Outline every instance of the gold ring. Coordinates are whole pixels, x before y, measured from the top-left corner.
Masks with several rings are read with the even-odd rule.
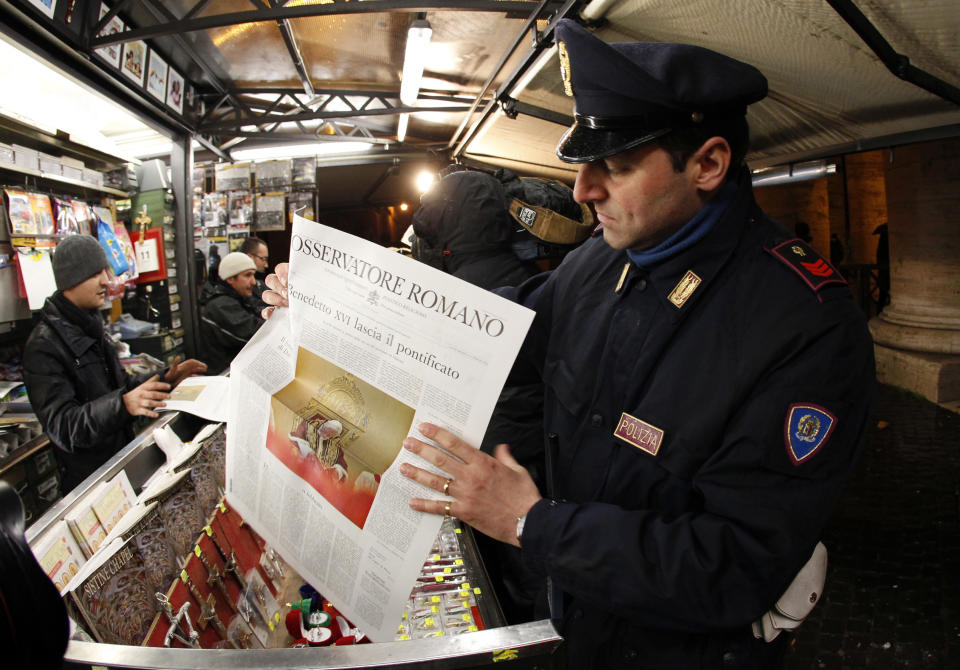
[[[444,495],[449,495],[449,488],[453,480],[454,479],[448,478],[445,483],[443,487],[442,492]]]
[[[444,504],[444,513],[447,517],[451,515],[451,504],[452,503],[448,502]]]

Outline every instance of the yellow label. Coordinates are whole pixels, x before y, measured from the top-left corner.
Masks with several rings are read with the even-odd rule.
[[[403,641],[409,640],[411,639],[410,636],[405,634],[400,636],[399,639]]]
[[[455,531],[456,534],[460,534],[462,533],[462,529],[460,528],[456,528]]]
[[[433,613],[437,613],[439,612],[439,608],[435,605],[433,606],[431,606],[431,610]]]
[[[477,588],[474,588],[474,593],[475,595],[479,595],[481,594],[481,590],[479,587],[475,587]]]
[[[435,581],[438,582],[442,582],[445,580],[444,579],[443,575],[435,575]]]
[[[466,590],[461,590],[460,592],[460,596],[464,598],[468,598],[470,594],[470,592]]]
[[[493,657],[491,661],[496,662],[507,660],[514,660],[518,658],[518,651],[515,649],[506,649],[493,652]]]
[[[424,623],[426,627],[433,627],[434,625],[434,621],[433,617],[429,617],[425,619]]]
[[[278,623],[280,620],[280,616],[278,611],[274,616],[274,620]]]
[[[465,621],[472,621],[472,617],[469,613],[465,613],[463,614],[462,615],[462,620]]]
[[[461,587],[461,588],[469,590],[471,587],[470,583],[468,582],[464,582]]]
[[[462,565],[464,564],[463,560],[458,558],[453,562],[457,565]]]
[[[443,571],[446,574],[448,574],[452,572],[452,568],[450,567],[445,567]]]
[[[432,560],[437,561],[441,560],[441,555],[439,554],[435,554],[432,556]]]
[[[195,545],[193,552],[197,557],[200,557],[202,553],[201,549],[200,549],[199,545]]]
[[[183,583],[187,583],[188,577],[187,573],[185,569],[183,569],[180,574],[180,578]]]
[[[440,596],[435,595],[431,597],[431,602],[437,603],[441,602],[441,600]]]
[[[273,631],[275,627],[273,622],[272,620],[267,622],[268,623],[268,627],[270,631]]]
[[[221,501],[219,505],[219,508],[222,513],[226,513],[226,507],[223,501]]]
[[[212,536],[212,529],[210,525],[206,525],[203,529],[206,534],[210,537]]]
[[[698,287],[702,281],[700,277],[691,271],[688,270],[684,276],[671,292],[668,296],[668,300],[678,308],[682,307],[685,303]]]
[[[470,632],[475,632],[479,630],[477,626],[475,625],[470,625],[467,630]]]

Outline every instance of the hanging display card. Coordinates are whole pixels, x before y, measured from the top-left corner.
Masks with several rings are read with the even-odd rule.
[[[121,56],[121,44],[113,44],[105,47],[100,48],[95,51],[99,56],[103,58],[116,68],[120,68]],[[124,31],[124,23],[115,15],[106,25],[99,35],[111,35]],[[101,2],[100,11],[100,16],[101,20],[109,11],[109,8]]]
[[[149,63],[146,88],[148,92],[160,101],[164,101],[166,97],[167,87],[168,66],[164,59],[155,51],[151,50],[149,56]]]
[[[283,230],[285,226],[285,193],[281,192],[259,193],[256,198],[254,230],[260,231],[269,230]]]
[[[240,190],[249,190],[250,186],[251,167],[251,163],[223,163],[215,165],[215,188],[217,191]]]
[[[288,186],[291,182],[291,176],[292,164],[290,159],[283,160],[274,160],[259,162],[255,165],[257,189],[274,188]]]
[[[142,85],[143,82],[147,51],[147,45],[142,39],[123,43],[122,72],[132,80]]]
[[[167,87],[166,100],[167,105],[179,114],[182,114],[184,83],[184,78],[174,69],[170,67]]]
[[[288,194],[287,199],[288,222],[292,225],[294,213],[310,221],[315,221],[314,204],[314,195],[312,191],[301,191]]]
[[[23,250],[17,249],[17,256],[18,265],[27,295],[30,310],[37,310],[43,307],[45,299],[56,291],[56,282],[54,277],[50,253],[46,251]]]
[[[28,196],[37,234],[44,235],[55,235],[55,226],[52,209],[49,196],[43,194],[29,193]]]
[[[26,192],[18,189],[5,189],[8,207],[8,213],[11,226],[11,232],[15,235],[32,235],[38,232],[36,226],[31,207],[30,198]]]
[[[298,157],[293,159],[292,166],[292,182],[294,186],[312,186],[316,184],[317,159],[314,155],[309,157]]]

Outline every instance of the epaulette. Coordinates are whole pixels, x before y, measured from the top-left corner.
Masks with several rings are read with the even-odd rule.
[[[825,286],[831,284],[847,285],[847,281],[833,266],[811,247],[798,237],[781,243],[766,250],[798,274],[811,289],[816,292]]]

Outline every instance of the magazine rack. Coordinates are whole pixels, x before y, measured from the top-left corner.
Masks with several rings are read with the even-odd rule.
[[[463,668],[482,667],[504,660],[511,660],[514,668],[551,668],[560,666],[558,653],[562,639],[548,620],[505,627],[492,590],[486,581],[483,590],[486,595],[480,604],[486,628],[469,634],[349,646],[252,649],[205,649],[132,646],[70,640],[63,659],[74,663],[115,668],[211,669],[278,668],[363,668],[368,667]],[[164,455],[152,440],[153,429],[169,425],[181,439],[189,440],[206,422],[189,415],[169,411],[151,424],[113,458],[52,507],[26,531],[27,542],[34,543],[59,520],[93,487],[124,471],[137,491],[165,461]],[[486,573],[469,528],[463,527],[464,532],[458,535],[465,561],[476,569],[474,575],[480,574],[486,580]],[[216,557],[215,547],[200,542],[201,553]],[[198,567],[190,582],[198,586],[201,572]],[[175,592],[170,600],[179,602]]]

